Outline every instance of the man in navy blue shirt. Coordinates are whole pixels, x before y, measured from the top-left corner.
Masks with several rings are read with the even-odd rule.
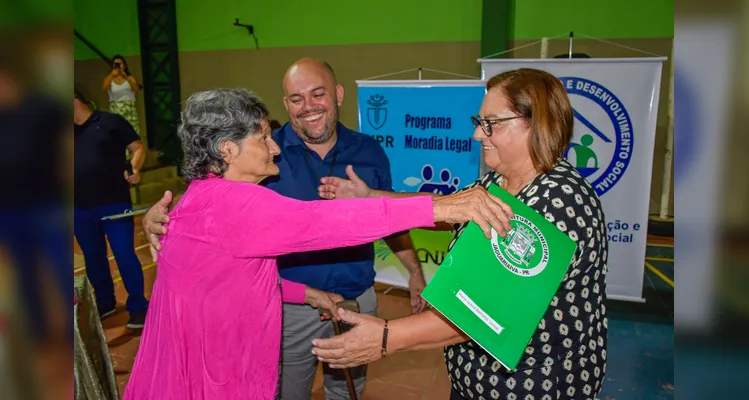
[[[331,67],[326,63],[313,59],[302,59],[291,66],[284,77],[284,102],[290,121],[274,133],[274,138],[282,150],[276,161],[281,173],[266,180],[266,186],[283,195],[302,200],[319,200],[318,189],[323,176],[346,177],[345,168],[351,164],[359,175],[371,188],[392,191],[390,164],[385,152],[377,141],[369,136],[349,129],[339,122],[339,108],[344,98],[344,87],[338,83]],[[374,315],[377,307],[377,298],[373,288],[375,275],[374,266],[374,244],[283,256],[278,259],[279,271],[283,278],[304,283],[314,288],[339,294],[345,298],[358,300],[361,312]],[[309,399],[318,361],[311,353],[311,340],[317,337],[334,335],[330,322],[320,322],[316,311],[308,306],[285,304],[284,309],[283,362],[281,397],[285,400]],[[426,303],[420,296],[425,284],[420,263],[413,248],[409,233],[405,232],[385,239],[390,248],[410,273],[409,283],[413,312],[420,312]],[[327,398],[349,399],[344,377],[340,371],[333,371],[325,367],[324,385]],[[359,397],[365,385],[366,367],[351,370]]]
[[[284,102],[290,121],[272,134],[282,153],[275,159],[280,171],[279,175],[267,179],[262,183],[282,195],[301,200],[321,200],[317,192],[323,176],[346,177],[345,167],[352,164],[358,176],[371,188],[392,191],[389,160],[379,143],[369,136],[349,129],[339,122],[339,110],[344,98],[344,88],[337,81],[333,70],[327,63],[313,59],[302,59],[293,64],[283,78]],[[294,254],[278,257],[279,275],[288,280],[303,283],[313,288],[338,294],[347,299],[357,299],[361,313],[375,315],[377,306],[377,298],[373,288],[375,275],[374,266],[374,244],[321,251]],[[312,339],[333,336],[333,327],[329,321],[321,321],[318,311],[308,305],[284,304],[281,396],[284,400],[309,399],[318,363],[317,358],[312,353]],[[389,247],[408,270],[412,309],[415,314],[422,311],[426,303],[420,295],[425,286],[424,276],[408,232],[384,239]],[[324,385],[327,399],[349,399],[348,391],[342,371],[324,367]],[[163,232],[159,222],[171,198],[168,194],[143,219],[144,228],[152,244],[158,245],[157,233]],[[365,384],[366,365],[351,370],[359,399]]]

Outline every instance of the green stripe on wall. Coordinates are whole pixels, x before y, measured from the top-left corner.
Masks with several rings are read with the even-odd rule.
[[[579,33],[599,38],[616,39],[674,37],[674,0],[566,0],[562,1],[546,0],[515,0],[515,40],[536,39],[572,32]]]
[[[385,43],[463,41],[479,41],[481,37],[481,0],[382,0],[374,2],[347,0],[329,0],[314,2],[299,0],[250,1],[222,0],[203,1],[197,0],[176,0],[179,51],[204,51],[238,49],[255,49],[255,44],[245,28],[232,26],[236,17],[242,24],[253,24],[260,48],[277,47]],[[88,0],[75,0],[75,27],[85,37],[106,54],[136,55],[140,53],[138,27],[137,0],[108,1]],[[76,39],[75,59],[97,58],[95,54]]]
[[[380,43],[467,41],[479,41],[481,37],[481,0],[384,0],[374,1],[340,0],[311,1],[303,0],[245,1],[201,1],[177,0],[179,46],[181,51],[198,51],[232,49],[254,49],[254,42],[245,28],[231,26],[237,17],[241,23],[254,25],[260,49],[267,47],[334,45]]]
[[[313,2],[302,0],[176,0],[179,47],[181,51],[205,51],[231,49],[255,49],[255,43],[245,29],[231,25],[236,17],[240,22],[254,25],[260,49],[275,47],[387,43],[480,41],[482,37],[482,24],[491,23],[492,19],[482,15],[482,0],[382,0],[378,1],[332,0]],[[513,2],[514,16],[508,37],[515,40],[538,39],[572,31],[581,34],[610,39],[672,37],[674,0],[507,0]],[[74,0],[76,29],[106,54],[136,55],[140,53],[138,26],[137,0]],[[75,59],[88,59],[98,57],[76,39]],[[501,15],[497,23],[507,24]]]

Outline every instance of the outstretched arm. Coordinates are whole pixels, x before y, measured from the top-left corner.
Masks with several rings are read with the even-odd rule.
[[[262,186],[241,182],[234,182],[225,185],[214,193],[218,201],[218,207],[214,216],[214,225],[220,241],[233,256],[240,258],[272,257],[284,254],[352,246],[367,243],[386,236],[413,228],[434,226],[435,221],[454,223],[473,221],[479,225],[488,239],[492,236],[492,226],[502,238],[511,229],[510,220],[512,213],[507,205],[481,188],[477,188],[434,199],[423,196],[404,199],[373,198],[332,201],[300,201],[282,196]]]
[[[229,220],[219,233],[243,249],[237,254],[244,254],[259,243],[269,242],[272,249],[275,242],[294,243],[294,248],[287,248],[280,252],[276,249],[264,256],[291,252],[349,246],[364,243],[416,227],[433,227],[437,223],[456,224],[474,220],[488,238],[492,237],[492,226],[502,238],[511,229],[510,222],[513,213],[508,205],[479,187],[431,199],[425,196],[420,196],[409,199],[389,199],[385,198],[349,200],[332,202],[303,202],[283,197],[265,188],[247,183],[232,185],[238,193],[218,193],[224,203],[217,217]],[[159,236],[168,233],[163,225],[170,220],[166,214],[172,197],[170,192],[166,192],[164,197],[144,216],[143,223],[155,262],[160,249]],[[250,193],[241,193],[253,187],[264,189],[263,201],[254,202],[258,198]],[[374,223],[374,229],[380,229],[380,233],[364,232],[359,224]],[[323,221],[327,236],[321,240],[318,221]],[[405,218],[392,218],[393,205]],[[429,211],[413,208],[416,204],[431,205]],[[336,237],[345,239],[336,244],[329,241]],[[299,232],[314,236],[313,240],[309,240],[309,236],[298,236]],[[426,216],[418,213],[425,213],[431,215],[428,222]],[[296,213],[290,214],[291,206]],[[321,209],[318,204],[326,204]],[[324,247],[316,247],[325,242]],[[331,234],[328,230],[337,230]],[[236,239],[243,238],[237,244]],[[416,223],[419,218],[425,219]],[[256,228],[248,231],[248,227]]]
[[[272,257],[284,254],[352,246],[367,243],[404,230],[422,226],[433,226],[435,216],[431,199],[427,198],[401,199],[349,199],[341,201],[301,201],[285,197],[261,186],[241,183],[228,184],[216,194],[220,204],[215,218],[221,241],[230,253],[238,258]]]

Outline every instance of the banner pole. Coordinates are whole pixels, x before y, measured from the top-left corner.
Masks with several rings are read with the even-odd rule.
[[[660,209],[659,215],[662,220],[668,218],[671,183],[674,139],[674,59],[673,55],[675,46],[672,41],[672,47],[670,75],[668,117],[668,122],[666,146],[664,157],[664,168],[662,185]]]
[[[569,37],[569,41],[568,58],[570,58],[571,60],[572,56],[573,36],[573,32],[570,32]]]
[[[418,68],[418,80],[422,80],[422,68],[420,68],[422,67]]]
[[[541,43],[541,47],[540,58],[544,59],[548,58],[548,52],[549,38],[547,37],[543,37]]]

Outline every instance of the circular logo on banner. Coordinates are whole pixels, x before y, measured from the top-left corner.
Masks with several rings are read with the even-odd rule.
[[[502,265],[509,271],[519,276],[528,277],[537,275],[543,271],[548,263],[549,255],[548,243],[539,228],[527,219],[521,216],[517,215],[511,219],[512,230],[503,238],[498,235],[496,231],[492,229],[492,247],[495,255]]]
[[[595,81],[577,77],[559,77],[566,89],[573,107],[575,123],[574,135],[570,144],[563,155],[594,187],[599,197],[607,192],[618,183],[629,165],[634,145],[634,129],[629,114],[624,105],[613,92]]]

